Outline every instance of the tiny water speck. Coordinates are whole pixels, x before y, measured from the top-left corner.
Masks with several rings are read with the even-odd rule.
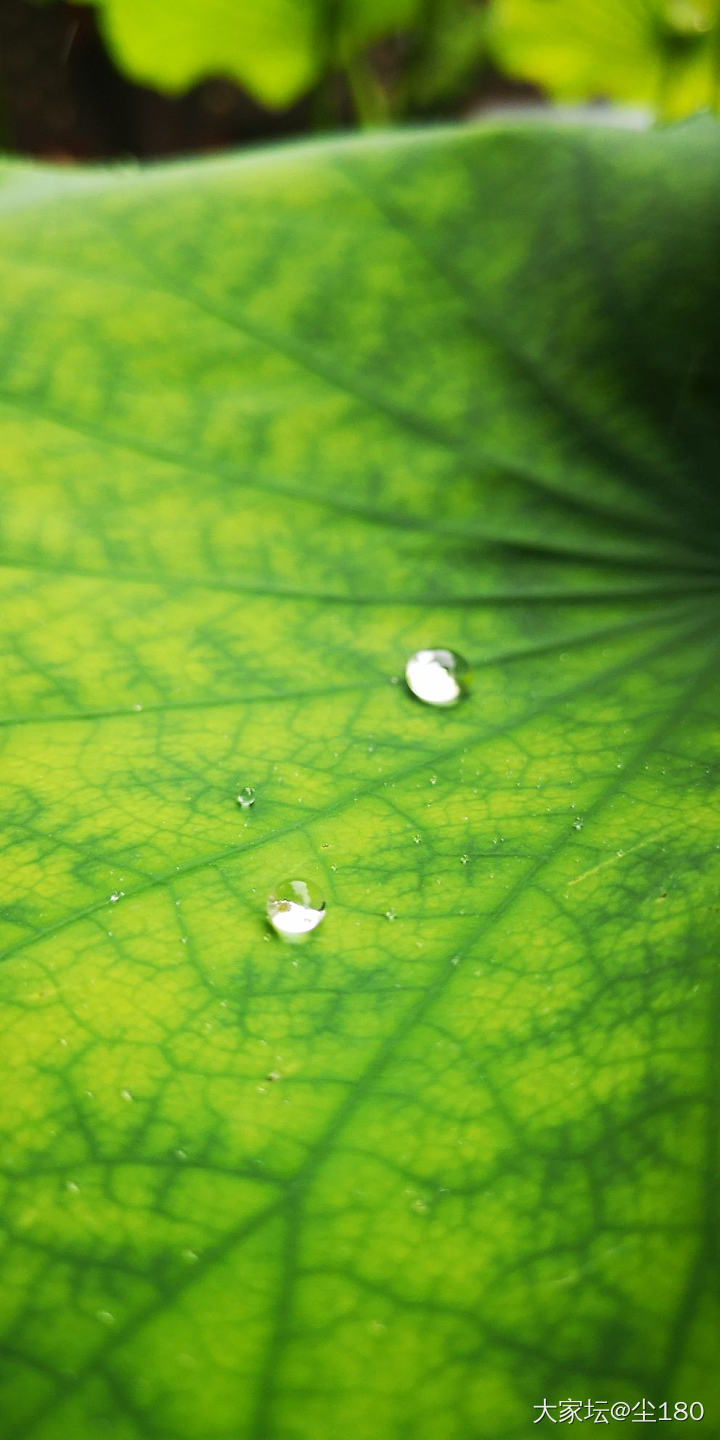
[[[582,830],[583,826],[583,821],[579,816],[573,820],[572,825],[573,829],[577,831]]]
[[[301,879],[288,879],[275,887],[268,897],[266,909],[268,920],[276,932],[285,940],[294,941],[302,940],[320,925],[325,916],[325,900],[315,885]]]
[[[389,908],[385,913],[386,919],[391,922],[397,918],[397,911],[393,908]]]
[[[467,663],[458,653],[448,649],[437,648],[417,651],[406,662],[405,677],[408,688],[413,695],[424,703],[439,706],[452,706],[468,694],[469,668]]]
[[[112,892],[109,897],[110,903],[115,903],[119,901],[125,892],[119,891],[117,892]]]
[[[237,802],[241,809],[246,810],[250,809],[255,804],[256,794],[254,788],[245,785],[241,790],[237,796]]]

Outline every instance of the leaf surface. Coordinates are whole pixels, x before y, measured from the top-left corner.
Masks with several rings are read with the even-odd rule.
[[[700,1399],[711,1412],[717,1296],[717,784],[718,131],[711,122],[643,136],[572,128],[485,127],[335,143],[141,171],[71,172],[7,166],[0,186],[3,698],[0,1012],[7,1079],[2,1119],[1,1433],[3,1440],[319,1440],[512,1440],[527,1436],[541,1398]],[[418,705],[400,683],[407,655],[426,645],[454,646],[474,667],[472,695],[451,711]],[[317,878],[327,898],[327,919],[302,949],[281,944],[263,921],[267,890],[291,874]],[[244,784],[257,790],[249,813],[234,800]]]
[[[503,71],[541,86],[551,95],[567,102],[607,99],[641,105],[669,120],[711,108],[717,109],[720,74],[718,42],[720,15],[718,0],[602,0],[542,0],[492,0],[489,34],[495,58]]]
[[[329,63],[341,64],[369,43],[413,23],[419,9],[419,0],[288,0],[178,0],[171,6],[160,0],[86,0],[96,6],[106,40],[120,66],[140,82],[170,93],[178,93],[215,74],[235,79],[265,106],[283,108],[296,100],[315,84]]]

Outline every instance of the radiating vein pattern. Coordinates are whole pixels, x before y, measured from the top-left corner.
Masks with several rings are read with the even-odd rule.
[[[652,134],[510,125],[338,142],[137,172],[62,172],[7,166],[0,185],[1,598],[0,1005],[6,1075],[1,1137],[0,1440],[526,1440],[541,1398],[701,1399],[716,1430],[717,1231],[718,551],[717,129],[710,122]],[[408,656],[438,646],[468,659],[469,695],[455,708],[419,705],[403,681]],[[303,947],[282,945],[264,919],[267,894],[293,874],[317,884],[328,913]]]

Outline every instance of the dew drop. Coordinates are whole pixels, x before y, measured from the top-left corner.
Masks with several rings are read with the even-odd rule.
[[[469,671],[468,663],[454,651],[439,648],[416,651],[407,662],[405,672],[406,683],[412,694],[424,703],[439,706],[452,706],[467,694]]]
[[[97,1319],[107,1326],[112,1326],[115,1322],[115,1318],[113,1314],[106,1310],[100,1310],[96,1312]]]
[[[120,891],[111,893],[109,897],[110,903],[115,903],[119,901],[122,897],[124,892]]]
[[[255,790],[249,786],[244,786],[237,796],[237,802],[241,809],[246,810],[250,809],[255,804],[256,795]]]
[[[388,921],[393,922],[397,917],[397,911],[391,907],[385,912],[385,916]]]
[[[572,828],[577,831],[581,831],[583,827],[583,821],[580,817],[576,817],[572,823]]]
[[[460,856],[460,863],[466,866],[469,862],[469,857],[466,853]]]
[[[302,879],[288,879],[275,887],[268,897],[266,909],[269,922],[282,938],[291,941],[302,940],[321,923],[325,915],[325,901],[317,887]]]

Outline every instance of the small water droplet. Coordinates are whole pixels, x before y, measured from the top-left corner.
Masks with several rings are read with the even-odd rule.
[[[278,934],[286,940],[295,941],[303,939],[321,923],[325,916],[325,901],[316,886],[300,879],[289,879],[275,887],[268,897],[266,909],[269,922]]]
[[[254,788],[246,786],[242,788],[237,796],[237,802],[241,809],[246,810],[251,808],[255,804],[256,794]]]
[[[469,862],[469,857],[466,853],[460,856],[460,863],[466,866]]]
[[[395,909],[391,907],[385,913],[386,919],[391,922],[397,918],[397,913]]]
[[[123,1100],[127,1102],[132,1102],[134,1097],[130,1091],[126,1089],[120,1090],[120,1095]]]
[[[421,835],[417,833],[413,835],[413,842],[418,845],[420,844],[422,839]]]
[[[112,892],[109,897],[110,903],[115,903],[119,901],[122,897],[124,893],[122,890],[117,892]]]
[[[176,1148],[173,1152],[175,1158],[182,1162],[188,1161],[188,1153],[184,1149],[180,1148]]]
[[[80,1189],[79,1185],[75,1182],[69,1179],[66,1183],[66,1188],[69,1193],[74,1194],[78,1194]]]
[[[112,1326],[115,1322],[115,1316],[110,1312],[106,1310],[98,1310],[96,1313],[97,1319],[107,1326]]]
[[[455,704],[468,693],[469,669],[466,661],[454,651],[439,648],[416,651],[407,662],[405,672],[407,686],[414,696],[425,703],[438,706],[450,706]]]
[[[572,823],[572,828],[577,831],[581,831],[583,827],[583,821],[580,817],[576,817]]]
[[[181,1256],[184,1261],[188,1263],[197,1263],[199,1259],[198,1253],[191,1249],[186,1248],[181,1251]]]

